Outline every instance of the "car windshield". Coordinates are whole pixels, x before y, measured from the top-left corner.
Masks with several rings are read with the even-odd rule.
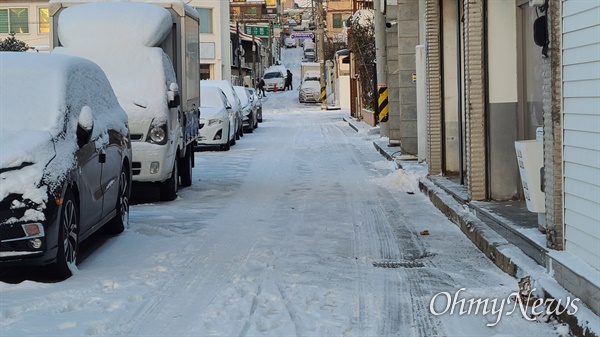
[[[224,107],[224,103],[221,95],[220,95],[218,90],[210,90],[213,88],[202,88],[201,91],[201,106],[203,107],[220,108]]]
[[[268,72],[270,73],[266,73],[264,76],[265,79],[281,78],[284,76],[279,72]]]
[[[242,106],[245,107],[249,102],[248,94],[247,93],[243,87],[236,87],[235,89],[238,96],[240,100]]]

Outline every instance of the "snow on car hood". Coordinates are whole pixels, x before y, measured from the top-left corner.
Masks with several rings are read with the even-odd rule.
[[[319,91],[320,89],[320,82],[318,81],[304,81],[301,86],[301,90],[312,89],[314,92],[314,90]]]
[[[0,201],[12,194],[21,194],[23,200],[29,200],[38,205],[37,209],[28,210],[25,215],[25,219],[13,219],[16,220],[43,220],[44,216],[42,212],[48,197],[48,188],[52,189],[63,180],[65,176],[75,163],[75,159],[71,154],[75,151],[69,144],[75,145],[73,141],[69,142],[63,139],[57,141],[56,148],[61,150],[57,153],[55,149],[55,143],[50,132],[41,130],[15,130],[3,128],[0,131]],[[45,184],[41,184],[43,179]]]

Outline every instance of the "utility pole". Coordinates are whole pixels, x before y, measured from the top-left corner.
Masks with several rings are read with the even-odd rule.
[[[238,70],[238,78],[236,79],[237,85],[240,85],[240,80],[242,77],[241,71],[240,48],[241,47],[240,40],[239,22],[239,18],[237,18],[236,21],[236,38],[237,42],[235,48],[236,61]]]
[[[317,40],[318,56],[320,67],[320,95],[321,109],[326,111],[327,105],[326,91],[325,72],[325,65],[324,60],[325,56],[324,49],[324,15],[323,4],[325,0],[316,0],[317,8],[318,21],[317,32]]]
[[[389,137],[389,127],[387,121],[387,95],[388,91],[387,86],[387,62],[386,39],[386,33],[385,29],[386,25],[385,18],[385,4],[384,0],[373,0],[374,10],[374,22],[376,58],[376,73],[378,92],[379,90],[378,110],[380,115],[379,119],[380,125],[380,135],[383,137]]]

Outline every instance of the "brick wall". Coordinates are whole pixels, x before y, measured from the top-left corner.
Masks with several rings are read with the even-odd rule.
[[[467,181],[470,200],[486,200],[487,196],[486,189],[487,174],[486,169],[486,138],[485,121],[486,99],[485,93],[486,81],[484,63],[484,43],[485,39],[484,32],[484,2],[479,0],[465,0],[463,4],[464,18],[464,25],[463,34],[464,46],[465,98],[466,138]]]
[[[427,158],[429,175],[439,175],[443,173],[442,164],[443,164],[442,157],[443,134],[442,123],[442,94],[441,71],[441,48],[440,44],[441,40],[440,5],[439,0],[426,0],[425,18],[426,50],[426,93],[428,139],[428,156]]]

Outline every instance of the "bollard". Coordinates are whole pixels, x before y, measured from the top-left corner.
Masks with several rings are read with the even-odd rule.
[[[274,92],[277,92],[277,84],[274,84]]]

